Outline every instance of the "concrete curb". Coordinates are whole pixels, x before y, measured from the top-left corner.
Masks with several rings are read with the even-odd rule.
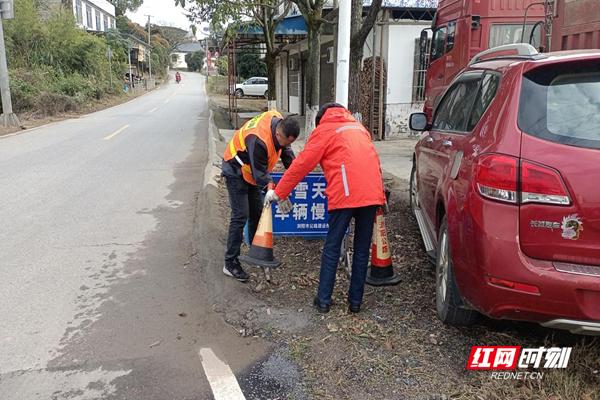
[[[204,174],[204,188],[211,184],[214,188],[218,188],[216,179],[222,171],[216,166],[219,160],[216,153],[216,146],[215,141],[219,140],[219,132],[214,122],[214,114],[212,110],[210,110],[208,129],[208,159]]]

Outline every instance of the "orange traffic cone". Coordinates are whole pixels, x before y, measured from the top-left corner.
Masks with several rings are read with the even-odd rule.
[[[240,261],[253,265],[265,268],[278,268],[282,263],[274,258],[273,247],[272,209],[270,204],[267,204],[263,209],[259,223],[249,251],[247,255],[243,255],[239,257]]]
[[[371,264],[367,273],[366,283],[373,286],[385,286],[398,284],[401,280],[397,273],[394,271],[384,218],[382,208],[378,208],[374,225],[374,237],[372,245]]]

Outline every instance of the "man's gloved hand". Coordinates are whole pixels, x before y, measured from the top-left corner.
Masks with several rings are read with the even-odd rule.
[[[292,209],[293,207],[292,203],[289,199],[283,200],[278,202],[278,206],[280,213],[284,214],[288,214]]]
[[[267,205],[272,202],[278,202],[280,199],[277,195],[273,189],[269,189],[266,194],[264,200],[264,204]]]

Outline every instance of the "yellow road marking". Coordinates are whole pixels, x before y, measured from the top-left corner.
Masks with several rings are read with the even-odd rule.
[[[111,139],[128,128],[130,126],[127,124],[119,129],[113,133],[105,137],[104,136],[104,140],[109,140]]]

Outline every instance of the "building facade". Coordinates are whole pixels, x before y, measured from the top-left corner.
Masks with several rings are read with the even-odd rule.
[[[362,78],[361,89],[367,103],[361,116],[375,137],[380,139],[410,135],[408,124],[408,118],[412,112],[422,111],[424,98],[424,88],[426,64],[418,44],[422,31],[430,28],[437,4],[437,0],[385,0],[377,22],[366,40],[363,50],[363,62],[370,62],[376,64]],[[306,92],[306,66],[308,55],[308,44],[306,39],[289,45],[281,52],[276,65],[276,86],[277,108],[295,114],[304,115]],[[331,31],[321,36],[321,67],[320,104],[335,100],[335,73],[336,51],[334,37]]]
[[[72,0],[72,9],[78,26],[88,31],[97,32],[105,32],[116,27],[115,8],[112,4],[105,0]]]

